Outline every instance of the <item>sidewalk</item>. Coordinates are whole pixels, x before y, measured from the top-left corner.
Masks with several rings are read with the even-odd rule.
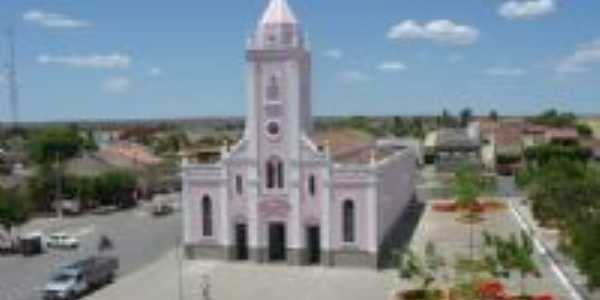
[[[600,299],[600,292],[591,293],[586,286],[586,278],[578,270],[572,260],[564,255],[558,250],[559,232],[553,229],[542,228],[534,218],[531,211],[528,206],[522,204],[523,197],[508,198],[511,206],[522,219],[531,235],[539,240],[544,248],[548,251],[549,258],[555,261],[560,269],[565,274],[566,278],[585,299]]]

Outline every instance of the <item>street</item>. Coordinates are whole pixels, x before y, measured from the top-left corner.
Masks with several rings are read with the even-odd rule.
[[[97,253],[97,247],[100,236],[104,233],[113,241],[115,248],[106,254],[119,256],[120,262],[119,276],[124,276],[134,272],[153,262],[174,248],[177,242],[180,232],[181,221],[179,212],[163,217],[153,217],[146,208],[140,207],[132,210],[118,212],[107,215],[88,215],[60,220],[35,220],[23,228],[20,232],[25,233],[39,230],[47,234],[55,232],[65,232],[78,238],[82,244],[77,251],[49,249],[45,254],[28,258],[19,255],[13,256],[0,257],[0,300],[27,300],[40,299],[40,289],[44,286],[52,272],[58,267],[84,257]]]

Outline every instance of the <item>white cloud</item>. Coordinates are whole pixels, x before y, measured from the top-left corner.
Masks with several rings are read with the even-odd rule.
[[[339,49],[330,49],[326,51],[325,51],[324,55],[329,58],[336,60],[337,60],[341,59],[344,55],[343,51]]]
[[[102,89],[107,92],[112,93],[122,93],[127,91],[131,87],[132,83],[130,79],[126,77],[113,77],[108,79],[102,83]]]
[[[349,70],[347,71],[343,71],[339,73],[338,74],[338,78],[343,81],[346,82],[360,82],[368,80],[369,78],[367,75],[362,72],[353,70]]]
[[[34,23],[40,26],[48,28],[69,29],[83,28],[93,26],[90,22],[75,19],[61,14],[45,12],[40,10],[31,10],[25,13],[24,13],[22,17],[24,21]]]
[[[473,44],[478,40],[480,33],[477,28],[470,26],[457,24],[450,20],[435,20],[422,24],[412,20],[406,20],[392,27],[387,34],[388,38],[392,40],[415,40],[419,39],[424,40],[431,40],[440,43],[458,46],[464,46]]]
[[[149,72],[150,76],[154,77],[158,77],[162,75],[163,73],[162,69],[158,67],[153,67],[149,69]]]
[[[525,75],[526,71],[523,69],[519,68],[497,67],[493,67],[484,71],[485,74],[489,76],[513,77]]]
[[[120,68],[122,69],[129,68],[131,61],[130,56],[117,53],[107,55],[100,55],[96,54],[81,56],[82,55],[63,56],[41,55],[38,56],[37,61],[41,64],[60,64],[72,67],[84,68],[111,69]]]
[[[407,67],[403,62],[397,61],[387,61],[389,62],[384,62],[379,65],[378,68],[380,71],[389,72],[399,72],[404,71],[408,68]]]
[[[555,70],[559,73],[578,73],[587,72],[592,64],[600,64],[600,39],[590,43],[586,43],[579,45],[574,53],[563,60]]]
[[[539,18],[550,14],[555,12],[557,8],[555,0],[518,0],[512,0],[505,3],[500,7],[499,12],[500,15],[508,19],[515,20],[529,20]]]

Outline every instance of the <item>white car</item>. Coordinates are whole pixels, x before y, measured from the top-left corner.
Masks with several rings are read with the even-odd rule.
[[[46,244],[48,248],[67,248],[74,249],[79,247],[79,241],[75,238],[64,233],[55,233],[50,235],[49,235],[47,239]]]

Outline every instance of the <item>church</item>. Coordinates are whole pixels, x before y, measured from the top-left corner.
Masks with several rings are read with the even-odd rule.
[[[382,250],[411,201],[415,200],[416,156],[411,150],[383,148],[375,141],[359,143],[362,139],[354,133],[329,134],[314,131],[311,112],[311,55],[298,20],[285,0],[271,0],[246,46],[248,109],[243,137],[235,144],[222,146],[219,162],[209,165],[196,163],[187,159],[182,161],[182,176],[183,242],[188,259],[217,259],[239,261],[247,260],[259,263],[284,262],[292,265],[359,266],[378,268]]]

